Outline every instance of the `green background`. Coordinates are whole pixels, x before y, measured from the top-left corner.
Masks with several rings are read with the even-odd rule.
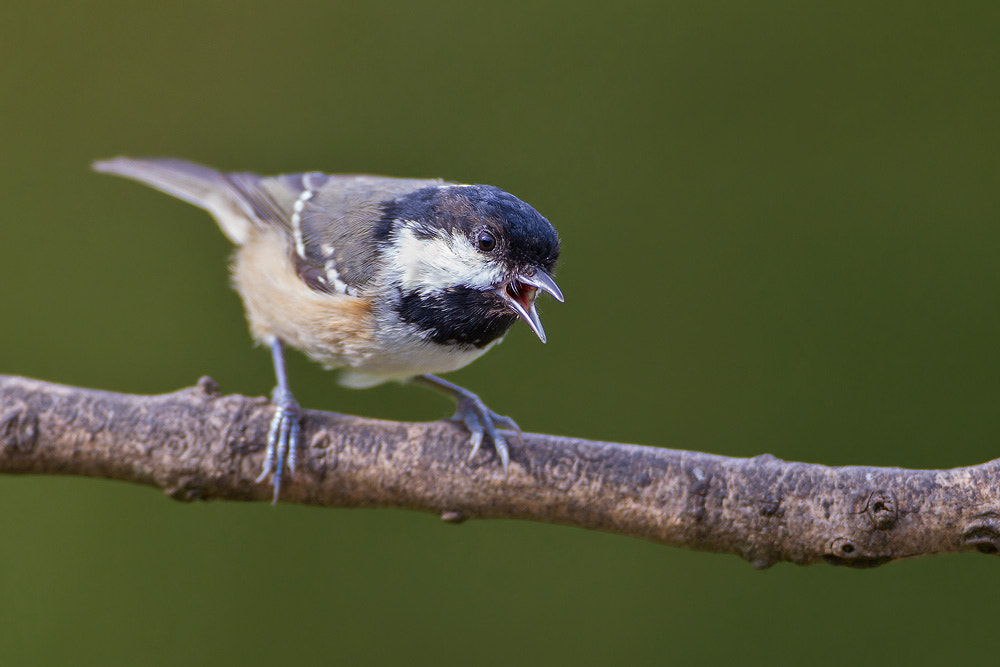
[[[436,177],[500,185],[534,205],[558,227],[564,242],[559,278],[568,301],[540,303],[550,342],[543,347],[522,324],[484,359],[451,376],[529,430],[749,456],[766,452],[795,460],[936,468],[978,463],[996,456],[1000,439],[1000,121],[1000,4],[993,2],[837,2],[400,3],[8,2],[0,6],[0,305],[0,372],[127,392],[170,392],[210,373],[226,392],[266,394],[273,382],[268,356],[251,346],[238,301],[227,286],[227,242],[203,212],[133,184],[88,172],[89,161],[118,154],[183,156],[223,168],[269,173],[316,170]],[[979,555],[931,556],[870,571],[781,565],[760,573],[735,557],[688,552],[612,535],[510,520],[447,525],[430,515],[398,511],[331,510],[262,504],[179,504],[148,488],[86,478],[0,478],[0,653],[4,664],[501,664],[540,663],[799,664],[989,663],[995,660],[999,562]],[[305,406],[397,419],[434,419],[450,414],[449,404],[429,392],[395,385],[356,393],[335,386],[332,376],[296,354],[290,360],[293,388]]]

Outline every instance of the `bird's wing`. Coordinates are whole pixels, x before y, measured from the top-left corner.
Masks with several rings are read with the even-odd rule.
[[[402,179],[364,175],[328,175],[317,172],[280,176],[264,180],[262,186],[287,212],[288,225],[300,263],[300,272],[314,288],[324,288],[305,277],[305,272],[325,278],[326,291],[351,293],[372,280],[381,248],[382,226],[392,222],[384,220],[386,206],[401,196],[426,187],[435,187],[443,184],[442,180]]]

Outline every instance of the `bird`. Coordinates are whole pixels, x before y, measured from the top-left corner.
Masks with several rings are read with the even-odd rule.
[[[551,223],[528,204],[498,187],[441,180],[314,172],[264,176],[246,172],[225,172],[180,159],[119,157],[93,162],[93,170],[134,180],[206,210],[235,247],[230,266],[233,286],[241,297],[253,339],[270,350],[276,379],[265,457],[258,484],[270,479],[276,504],[286,469],[294,476],[302,432],[302,409],[291,392],[285,362],[286,345],[338,373],[341,385],[360,389],[395,380],[420,384],[449,394],[456,402],[456,418],[470,433],[471,460],[487,440],[507,474],[511,454],[500,428],[520,432],[516,422],[489,409],[476,394],[437,376],[464,367],[494,347],[520,319],[545,343],[547,338],[534,302],[542,291],[562,303],[565,299],[553,276],[560,250],[560,238]]]

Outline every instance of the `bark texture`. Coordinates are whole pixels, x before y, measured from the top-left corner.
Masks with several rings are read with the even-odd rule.
[[[767,454],[746,460],[693,452],[534,434],[512,436],[510,472],[507,478],[489,450],[468,461],[468,434],[453,422],[413,423],[388,422],[306,410],[298,472],[282,488],[282,501],[325,506],[402,508],[430,511],[453,523],[472,518],[520,518],[614,532],[686,548],[739,555],[761,569],[780,561],[871,567],[920,554],[975,550],[993,555],[1000,551],[1000,460],[952,470],[914,470],[868,467],[834,467],[782,461]],[[19,377],[0,376],[0,472],[81,475],[129,481],[159,487],[177,500],[271,500],[271,488],[256,481],[272,409],[268,399],[220,394],[215,382],[205,377],[195,387],[160,396],[126,395],[58,385]]]

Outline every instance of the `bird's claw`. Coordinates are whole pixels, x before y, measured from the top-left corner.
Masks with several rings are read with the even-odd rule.
[[[509,467],[509,449],[506,439],[499,433],[499,428],[504,428],[520,435],[521,431],[517,424],[510,418],[493,412],[477,396],[472,395],[459,398],[454,419],[460,420],[471,434],[470,441],[472,448],[469,458],[473,458],[479,452],[485,437],[491,442],[506,475]]]
[[[294,473],[297,461],[297,455],[301,433],[301,408],[290,392],[277,386],[272,395],[272,401],[275,407],[274,415],[271,422],[268,437],[266,454],[261,475],[256,479],[258,483],[265,481],[270,475],[274,491],[273,502],[278,502],[283,474],[286,464],[289,471]]]

